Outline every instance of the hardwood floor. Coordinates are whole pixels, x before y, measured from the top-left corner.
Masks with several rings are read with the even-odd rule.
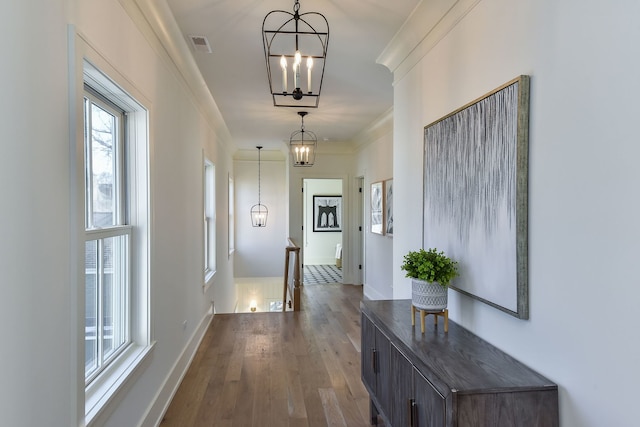
[[[369,426],[369,397],[360,379],[360,314],[359,303],[362,298],[362,286],[327,284],[321,285],[305,285],[302,290],[302,311],[282,313],[252,313],[216,315],[203,340],[201,345],[162,422],[161,427],[232,426],[237,427],[260,426]]]

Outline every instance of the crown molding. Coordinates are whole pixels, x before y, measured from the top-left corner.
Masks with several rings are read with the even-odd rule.
[[[375,120],[368,126],[354,137],[353,142],[354,147],[357,151],[362,149],[372,142],[377,140],[383,136],[388,134],[392,134],[393,130],[393,124],[394,112],[393,107],[386,111]]]
[[[399,80],[420,61],[423,57],[463,19],[481,0],[422,0],[416,7],[405,22],[377,58],[376,62],[388,68],[394,75],[394,83]]]
[[[258,156],[257,149],[237,149],[233,154],[233,161],[258,161]],[[280,151],[276,150],[268,150],[262,149],[260,153],[260,159],[262,162],[269,161],[276,161],[280,162],[286,160],[286,154],[284,154]]]

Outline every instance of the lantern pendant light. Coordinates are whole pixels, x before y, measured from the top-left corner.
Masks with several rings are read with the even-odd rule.
[[[290,152],[294,168],[295,167],[308,167],[313,166],[317,147],[317,137],[314,133],[305,129],[304,122],[304,118],[308,113],[304,111],[297,112],[301,119],[301,130],[292,132],[290,139]]]
[[[293,13],[280,10],[271,11],[264,18],[262,28],[264,50],[270,93],[273,99],[273,105],[277,107],[312,108],[318,107],[323,80],[329,37],[329,27],[328,22],[322,13],[315,12],[299,13],[300,5],[299,0],[295,0]]]
[[[261,185],[260,168],[261,161],[260,154],[260,150],[264,147],[260,146],[257,146],[258,152],[258,203],[252,206],[251,211],[251,218],[253,227],[266,227],[267,222],[268,210],[265,205],[261,204],[260,193],[260,183]]]

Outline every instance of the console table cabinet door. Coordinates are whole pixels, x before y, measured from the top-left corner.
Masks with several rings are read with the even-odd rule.
[[[413,375],[412,377],[413,366],[405,356],[392,345],[391,350],[390,366],[391,388],[393,392],[391,396],[391,413],[389,414],[392,426],[411,426],[411,414],[413,410],[411,403],[414,399]]]
[[[436,391],[428,380],[413,367],[415,402],[416,407],[415,411],[416,417],[416,421],[412,427],[446,427],[445,420],[446,400]]]
[[[361,360],[362,380],[370,392],[376,393],[377,391],[376,383],[375,360],[376,345],[375,341],[376,333],[376,326],[366,317],[362,315],[361,326]]]
[[[376,328],[376,353],[377,387],[376,392],[381,408],[380,408],[385,414],[389,415],[391,394],[390,379],[390,355],[391,345],[389,340],[380,330]]]
[[[377,402],[378,409],[385,416],[389,416],[391,390],[390,389],[389,362],[390,364],[390,344],[389,340],[366,316],[362,316],[361,325],[361,332],[362,336],[361,347],[361,357],[362,379],[368,389]]]
[[[445,427],[445,400],[398,349],[391,345],[391,367],[390,372],[392,393],[391,400],[391,412],[390,416],[392,426],[431,427]]]

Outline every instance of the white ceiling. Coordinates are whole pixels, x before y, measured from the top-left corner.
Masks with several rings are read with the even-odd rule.
[[[292,132],[300,129],[300,119],[295,108],[274,107],[268,85],[261,30],[264,17],[272,10],[293,11],[294,0],[166,0],[185,38],[191,46],[189,35],[206,36],[214,53],[192,52],[196,62],[215,100],[238,149],[254,149],[258,144],[269,150],[284,150]],[[321,12],[329,22],[330,32],[326,67],[319,107],[299,109],[310,113],[305,119],[305,128],[316,133],[320,146],[325,141],[348,143],[371,123],[392,107],[392,75],[386,67],[376,63],[376,59],[421,0],[300,0],[300,13]]]

